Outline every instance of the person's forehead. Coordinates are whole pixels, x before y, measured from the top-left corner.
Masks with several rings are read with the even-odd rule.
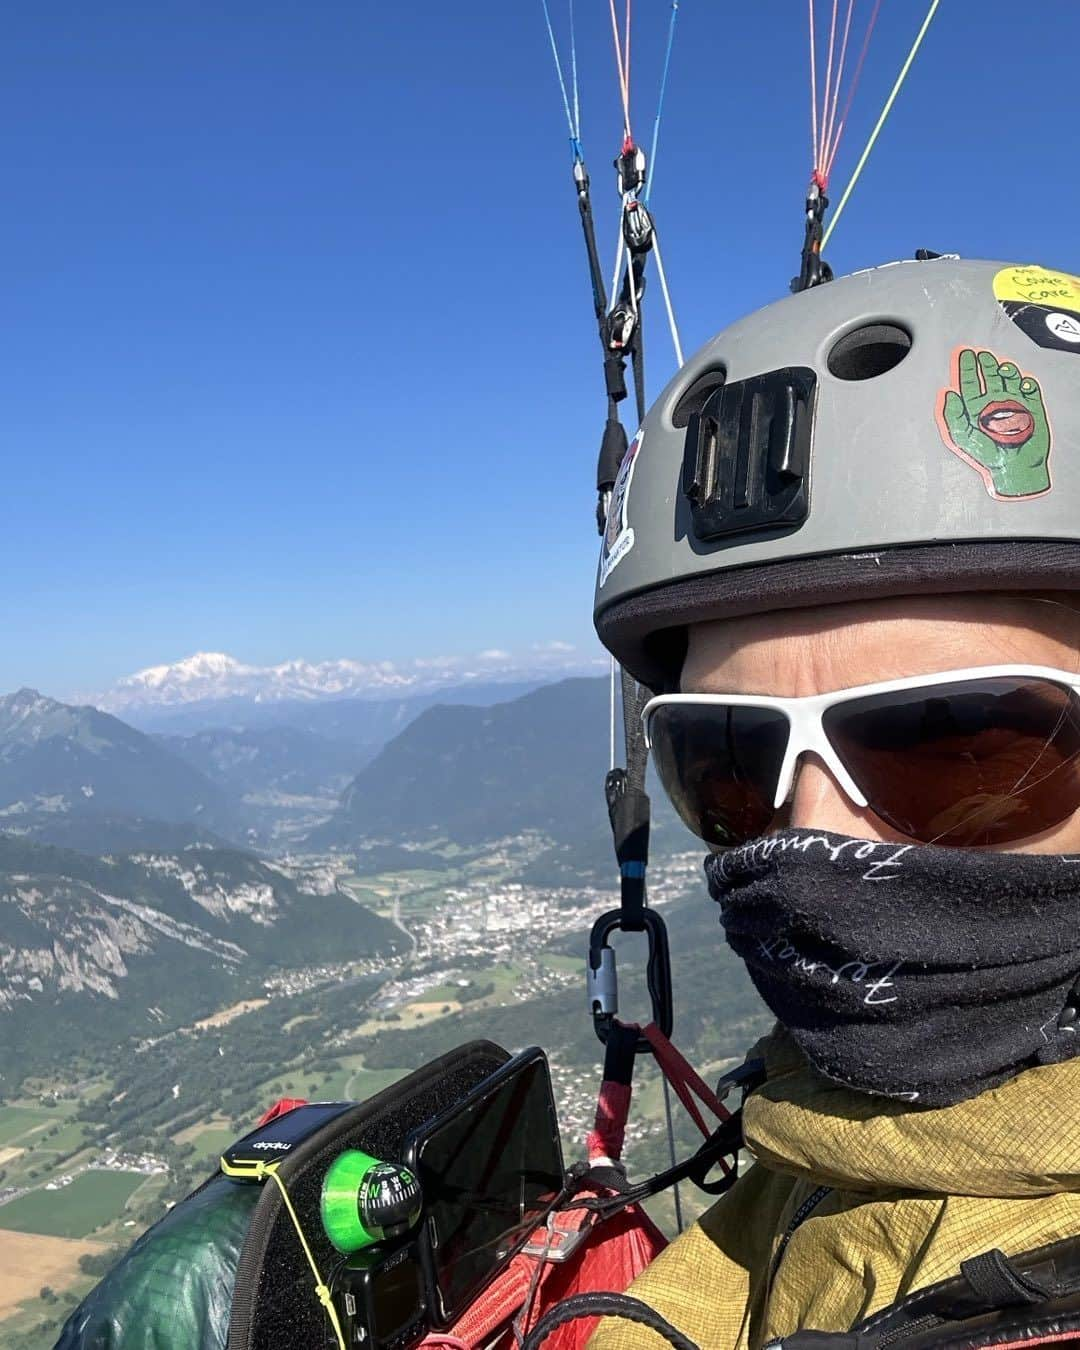
[[[682,685],[704,683],[729,673],[787,670],[792,676],[817,676],[828,683],[892,678],[949,668],[1012,662],[1045,664],[1074,669],[1080,647],[1080,613],[1068,607],[1028,595],[985,593],[976,595],[918,596],[820,606],[690,625]]]
[[[870,630],[890,625],[933,624],[961,622],[1017,624],[1026,620],[1030,598],[1007,593],[980,593],[944,595],[914,595],[808,606],[696,623],[689,626],[688,635],[691,642],[704,639],[735,645],[742,643],[808,637],[843,631]]]

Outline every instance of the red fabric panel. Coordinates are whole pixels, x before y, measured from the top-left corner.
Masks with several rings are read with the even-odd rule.
[[[297,1108],[309,1104],[307,1099],[291,1098],[282,1098],[269,1108],[258,1121],[256,1128],[263,1126]]]
[[[667,1239],[638,1207],[629,1207],[596,1226],[569,1260],[562,1262],[539,1262],[539,1258],[523,1254],[516,1257],[446,1335],[434,1334],[422,1341],[422,1350],[436,1350],[458,1341],[468,1350],[494,1344],[497,1350],[510,1350],[515,1345],[512,1325],[533,1289],[532,1306],[521,1330],[525,1335],[544,1313],[570,1295],[587,1292],[623,1292],[667,1244]],[[581,1319],[556,1330],[545,1344],[545,1350],[582,1350],[598,1319]],[[555,1216],[558,1229],[573,1233],[590,1217],[585,1210],[568,1210]],[[532,1238],[538,1244],[545,1242],[549,1234],[542,1228]]]
[[[989,1350],[1027,1350],[1027,1348],[1049,1344],[1080,1340],[1080,1328],[1077,1328],[1040,1337],[1036,1337],[1000,1343],[987,1343]]]

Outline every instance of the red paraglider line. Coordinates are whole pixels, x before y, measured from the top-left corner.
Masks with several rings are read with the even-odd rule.
[[[828,47],[828,57],[826,69],[826,76],[820,121],[821,133],[821,141],[818,149],[822,152],[828,149],[827,133],[828,111],[832,89],[833,66],[835,51],[835,41],[838,7],[838,0],[832,0],[832,8]],[[816,160],[814,168],[818,170],[821,166]]]
[[[631,9],[630,0],[626,0],[625,19],[625,45],[620,39],[619,29],[614,0],[609,0],[609,5],[617,69],[624,116],[624,143],[632,143],[632,137],[630,121],[630,31]]]
[[[831,173],[854,96],[862,71],[871,37],[876,23],[882,0],[876,0],[864,37],[862,46],[849,89],[843,113],[836,129],[833,144],[829,147],[825,164],[826,179]]]
[[[840,92],[846,61],[846,56],[855,0],[848,0],[841,48],[835,83],[833,87],[831,105],[828,109],[824,137],[826,151],[832,144]],[[820,162],[817,167],[824,172],[826,166]]]

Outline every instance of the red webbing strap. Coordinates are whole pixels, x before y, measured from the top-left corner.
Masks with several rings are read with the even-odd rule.
[[[663,1074],[706,1139],[710,1138],[713,1132],[708,1127],[692,1094],[696,1095],[721,1123],[731,1119],[731,1114],[685,1058],[655,1024],[651,1023],[641,1030],[652,1047],[655,1059]]]
[[[1038,1335],[1017,1340],[993,1344],[993,1350],[1027,1350],[1031,1347],[1077,1340],[1080,1339],[1080,1329],[1073,1329],[1040,1336]]]
[[[632,1093],[631,1085],[605,1080],[601,1085],[598,1097],[594,1127],[587,1135],[586,1143],[589,1162],[594,1163],[605,1158],[615,1162],[620,1158],[623,1146]]]
[[[605,1159],[615,1162],[621,1157],[632,1094],[632,1083],[640,1028],[635,1024],[624,1024],[613,1018],[606,1041],[603,1080],[599,1091],[594,1126],[586,1138],[588,1160],[592,1163]]]

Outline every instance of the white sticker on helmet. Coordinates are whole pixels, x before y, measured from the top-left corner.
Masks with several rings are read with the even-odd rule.
[[[1077,315],[1058,312],[1054,312],[1047,315],[1045,319],[1046,326],[1054,336],[1064,341],[1075,344],[1080,343],[1080,319]]]
[[[634,544],[634,530],[628,525],[627,514],[629,494],[638,453],[641,447],[643,437],[640,429],[628,448],[622,462],[611,494],[603,538],[600,562],[599,586],[603,587],[613,570],[631,550]]]

